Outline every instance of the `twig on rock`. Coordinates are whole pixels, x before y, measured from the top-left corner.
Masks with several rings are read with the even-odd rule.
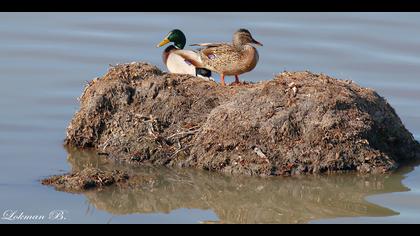
[[[182,138],[195,133],[199,132],[200,129],[198,129],[194,130],[187,131],[176,133],[168,137],[167,136],[167,140],[169,140],[175,137],[180,135],[181,137],[179,138]]]

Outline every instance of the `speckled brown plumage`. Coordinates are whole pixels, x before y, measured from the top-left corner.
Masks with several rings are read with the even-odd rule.
[[[248,45],[238,48],[230,44],[221,44],[220,46],[204,48],[204,49],[200,51],[200,56],[203,63],[208,69],[215,71],[221,74],[228,75],[237,75],[245,73],[250,71],[255,68],[259,58],[257,50],[252,46]]]

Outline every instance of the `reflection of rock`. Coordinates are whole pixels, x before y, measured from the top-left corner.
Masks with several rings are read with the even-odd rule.
[[[405,128],[387,101],[370,89],[363,88],[350,82],[337,80],[327,76],[306,72],[282,73],[270,81],[233,87],[222,87],[192,76],[162,73],[157,67],[144,63],[133,63],[113,67],[104,77],[92,81],[81,96],[81,109],[74,117],[68,128],[66,143],[78,147],[94,147],[119,159],[135,163],[150,163],[157,165],[192,167],[223,172],[263,176],[272,175],[288,175],[353,170],[361,172],[385,172],[395,168],[403,160],[413,160],[420,146]]]
[[[136,168],[122,165],[114,166],[109,163],[101,163],[104,157],[85,156],[80,152],[70,153],[69,161],[75,171],[89,163],[106,170],[120,169],[153,179],[146,184],[133,188],[124,188],[112,187],[99,192],[89,192],[85,193],[90,202],[97,208],[113,214],[154,213],[167,213],[180,208],[210,209],[216,213],[222,223],[302,223],[314,219],[345,216],[386,216],[396,214],[392,211],[367,202],[363,199],[366,195],[397,191],[406,191],[407,189],[401,185],[402,174],[372,176],[340,175],[324,176],[255,178],[244,176],[226,176],[214,173],[197,170],[156,168],[152,167],[148,168],[144,167]]]

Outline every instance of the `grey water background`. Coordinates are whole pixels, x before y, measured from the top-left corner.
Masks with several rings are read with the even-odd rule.
[[[141,169],[135,170],[159,177],[161,181],[151,188],[133,191],[110,189],[102,193],[68,194],[41,185],[39,181],[44,177],[69,171],[80,166],[79,160],[106,168],[111,168],[98,157],[75,150],[66,150],[62,145],[68,123],[78,108],[77,99],[87,81],[104,74],[111,64],[139,61],[147,61],[165,69],[161,61],[162,48],[154,47],[172,28],[181,28],[187,36],[187,43],[230,41],[233,32],[241,27],[248,28],[256,39],[265,45],[259,49],[260,59],[256,69],[240,78],[251,81],[271,79],[274,74],[284,71],[307,70],[327,74],[340,79],[350,79],[363,86],[373,88],[393,106],[407,128],[420,141],[420,13],[157,13],[0,13],[0,218],[9,209],[29,215],[48,215],[51,210],[66,210],[66,220],[60,220],[28,221],[32,223],[192,223],[206,222],[249,223],[323,223],[327,222],[362,223],[420,223],[420,170],[416,165],[404,168],[391,175],[367,177],[352,174],[312,178],[274,178],[269,180],[241,177],[235,178],[193,170]],[[22,220],[0,219],[2,223],[22,223]]]

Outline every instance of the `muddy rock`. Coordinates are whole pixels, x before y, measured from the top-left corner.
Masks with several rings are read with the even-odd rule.
[[[233,174],[241,174],[261,176],[310,174],[352,171],[363,173],[384,173],[396,168],[402,163],[416,159],[420,150],[419,144],[406,129],[392,107],[372,89],[363,88],[350,81],[338,80],[325,75],[308,72],[284,72],[275,76],[272,80],[257,83],[223,87],[214,82],[187,75],[168,74],[147,63],[132,63],[111,67],[105,75],[90,82],[80,98],[80,109],[73,118],[67,130],[66,145],[80,148],[93,148],[107,156],[136,165],[149,164],[156,165],[190,167]]]

